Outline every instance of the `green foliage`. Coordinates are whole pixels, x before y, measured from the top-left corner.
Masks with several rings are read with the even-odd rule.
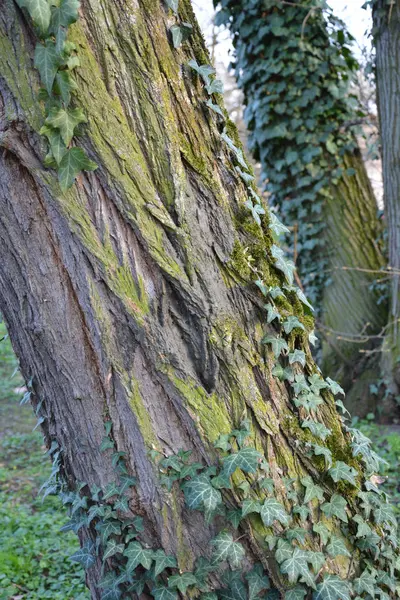
[[[70,148],[71,142],[80,123],[86,123],[86,118],[80,108],[69,108],[73,93],[78,89],[76,83],[72,76],[71,71],[79,64],[79,60],[74,53],[75,46],[66,41],[68,27],[78,19],[78,10],[80,5],[78,0],[61,0],[55,3],[48,0],[18,0],[19,7],[26,9],[37,29],[38,36],[42,39],[37,44],[35,49],[34,64],[38,71],[44,88],[40,93],[40,99],[45,100],[46,118],[46,125],[41,129],[41,134],[46,136],[49,142],[50,148],[45,160],[45,165],[54,168],[58,171],[60,186],[63,192],[71,187],[80,172],[94,170],[98,166],[89,159],[82,148]]]
[[[326,4],[316,0],[290,5],[277,0],[253,0],[250,4],[244,0],[215,0],[215,5],[219,7],[216,23],[226,25],[231,32],[235,50],[233,64],[239,88],[243,91],[246,108],[244,117],[249,131],[249,146],[255,159],[261,163],[271,205],[278,208],[286,224],[297,227],[297,263],[304,286],[307,290],[313,304],[319,306],[324,287],[329,281],[327,274],[329,255],[324,236],[323,206],[344,171],[343,155],[354,148],[354,133],[346,124],[361,115],[356,99],[349,92],[349,86],[357,66],[349,47],[352,40],[343,23],[336,19]],[[278,257],[278,264],[289,279],[291,266],[284,263]]]

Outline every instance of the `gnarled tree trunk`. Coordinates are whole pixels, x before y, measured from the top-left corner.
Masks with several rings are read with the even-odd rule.
[[[273,264],[267,218],[256,228],[245,205],[246,188],[232,165],[230,150],[222,144],[217,116],[204,107],[207,97],[198,79],[185,65],[194,57],[200,65],[209,61],[188,0],[178,3],[181,20],[194,24],[193,36],[181,49],[173,49],[168,29],[175,20],[163,4],[152,0],[83,0],[80,21],[71,27],[71,38],[79,52],[77,104],[83,107],[89,121],[79,142],[99,167],[95,172],[81,174],[69,192],[61,193],[54,171],[43,168],[44,144],[38,133],[44,117],[36,98],[38,82],[32,63],[34,34],[14,0],[3,0],[0,21],[0,223],[0,305],[25,378],[32,382],[34,404],[49,446],[53,444],[61,451],[63,477],[72,489],[82,481],[85,490],[97,485],[103,489],[117,478],[111,451],[101,451],[105,422],[112,424],[111,437],[117,451],[125,452],[128,471],[137,477],[137,486],[130,489],[129,510],[145,519],[141,542],[176,556],[181,571],[191,570],[196,556],[210,556],[210,542],[218,526],[206,523],[200,512],[188,511],[177,484],[168,492],[161,487],[159,473],[149,451],[156,448],[169,457],[180,449],[193,450],[194,458],[210,464],[217,454],[210,445],[222,433],[228,433],[246,416],[252,423],[252,443],[265,452],[280,500],[290,509],[282,478],[308,475],[322,486],[327,499],[340,489],[348,505],[348,514],[358,510],[353,487],[333,483],[325,471],[323,458],[308,454],[313,443],[332,453],[333,460],[349,461],[362,472],[361,464],[352,454],[331,394],[325,391],[316,418],[330,429],[326,444],[300,426],[305,409],[294,407],[291,387],[271,375],[275,360],[260,342],[265,332],[276,335],[280,325],[265,325],[264,298],[252,281],[254,264],[267,286],[282,283],[282,276]],[[306,366],[294,365],[297,374],[317,375],[306,336],[313,326],[293,291],[279,306],[283,317],[295,316],[303,322],[286,337],[290,348],[305,351]],[[279,573],[263,538],[271,531],[256,518],[242,527],[248,561],[260,560],[282,594],[288,583]],[[326,570],[346,578],[358,571],[360,559],[332,558]],[[92,598],[100,598],[101,558],[86,571]],[[226,491],[226,502],[235,507],[240,501],[242,490]],[[80,531],[81,542],[96,536],[93,523]],[[319,509],[312,506],[307,528],[322,520]],[[328,526],[340,534],[340,522],[327,519]],[[319,548],[319,542],[313,539],[310,547]]]

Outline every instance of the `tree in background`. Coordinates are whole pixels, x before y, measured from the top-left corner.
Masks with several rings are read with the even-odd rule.
[[[376,76],[378,111],[381,139],[385,210],[388,230],[389,272],[391,276],[391,295],[386,335],[382,355],[384,376],[389,390],[400,402],[400,293],[399,286],[400,264],[400,113],[400,86],[398,81],[400,42],[400,2],[394,0],[389,2],[375,0],[371,3],[373,11],[374,42],[376,50]]]
[[[348,91],[357,64],[348,48],[351,38],[330,11],[323,11],[321,2],[314,0],[298,3],[257,0],[250,3],[222,0],[218,5],[217,22],[228,26],[232,34],[235,51],[235,70],[238,83],[243,92],[246,106],[245,117],[249,131],[249,148],[263,169],[262,177],[272,206],[278,207],[284,221],[291,229],[289,239],[304,289],[318,309],[317,329],[322,338],[322,362],[324,369],[339,379],[348,392],[348,401],[358,415],[371,410],[369,384],[379,378],[379,353],[367,354],[381,342],[378,336],[386,322],[386,303],[378,305],[379,295],[370,287],[385,262],[379,239],[382,233],[375,199],[356,140],[353,126],[361,114],[356,99]]]
[[[172,600],[201,592],[203,600],[268,597],[331,599],[367,594],[395,597],[399,568],[394,512],[375,482],[380,463],[364,435],[343,425],[340,385],[322,378],[308,347],[313,338],[313,321],[304,293],[293,285],[293,267],[275,241],[282,225],[267,212],[259,197],[233,125],[227,120],[205,46],[188,0],[178,2],[85,0],[80,10],[76,0],[62,0],[58,6],[38,0],[4,1],[0,27],[0,144],[0,216],[1,222],[0,305],[54,464],[46,493],[58,491],[71,513],[70,528],[79,533],[82,549],[72,557],[85,567],[92,599],[141,598]]]

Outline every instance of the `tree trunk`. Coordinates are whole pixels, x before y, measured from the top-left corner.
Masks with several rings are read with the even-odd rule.
[[[394,396],[398,396],[400,392],[400,337],[399,333],[400,309],[399,275],[400,271],[400,105],[399,99],[400,87],[398,77],[399,67],[400,35],[400,3],[396,0],[390,6],[380,1],[373,1],[373,13],[376,53],[376,75],[378,110],[381,140],[385,212],[388,230],[389,262],[389,268],[394,271],[391,280],[391,297],[390,308],[383,354],[383,367],[391,391]]]
[[[289,508],[291,504],[282,476],[298,478],[308,474],[323,487],[326,499],[339,490],[348,502],[348,516],[358,511],[354,487],[341,481],[335,485],[326,473],[323,457],[308,454],[314,444],[363,472],[358,458],[354,458],[331,394],[325,388],[316,419],[331,430],[325,444],[300,425],[305,409],[295,407],[292,387],[271,375],[275,360],[260,340],[265,333],[276,335],[280,325],[265,325],[264,299],[253,281],[255,267],[266,285],[282,285],[282,274],[273,266],[267,216],[257,228],[244,204],[247,190],[231,163],[232,153],[222,143],[216,114],[205,109],[206,94],[197,76],[185,65],[194,57],[200,65],[209,61],[188,0],[179,1],[180,19],[193,24],[193,34],[180,50],[173,49],[168,29],[175,21],[162,3],[145,0],[84,0],[79,21],[71,27],[70,38],[78,48],[81,66],[77,71],[77,102],[89,119],[79,142],[99,167],[94,173],[82,173],[71,190],[61,193],[54,171],[43,168],[44,144],[38,133],[43,120],[42,108],[36,100],[38,80],[32,65],[34,35],[24,15],[11,0],[2,0],[0,23],[0,187],[1,223],[0,304],[25,380],[31,382],[34,403],[49,447],[60,449],[61,475],[71,488],[88,496],[95,484],[103,490],[117,478],[111,450],[101,451],[105,423],[111,426],[112,445],[125,454],[128,471],[137,477],[137,487],[130,487],[129,510],[145,520],[141,542],[176,556],[180,571],[192,570],[195,557],[211,555],[210,540],[221,526],[216,522],[206,523],[200,512],[189,511],[176,484],[169,493],[160,485],[160,474],[149,451],[155,448],[168,457],[183,449],[193,451],[193,458],[210,465],[218,455],[211,445],[220,434],[229,433],[247,416],[252,426],[251,442],[266,454],[279,499]],[[241,527],[248,564],[260,559],[281,594],[287,585],[263,539],[271,531],[256,517]],[[284,317],[297,316],[305,330],[298,326],[286,337],[290,349],[305,350],[306,366],[294,365],[295,372],[318,376],[306,339],[313,325],[293,291],[276,303]],[[326,571],[348,578],[358,570],[362,557],[353,559],[331,558]],[[87,570],[87,580],[93,600],[100,598],[101,554],[96,563]],[[238,487],[223,492],[227,503],[237,507],[245,493]],[[80,531],[81,542],[96,538],[95,521]],[[321,520],[320,508],[312,507],[307,527]],[[329,528],[342,536],[338,519],[325,519]],[[312,538],[310,548],[320,548],[319,540]],[[349,537],[349,547],[355,548],[357,540]],[[246,478],[234,475],[237,486]],[[228,124],[231,137],[236,135],[234,128]]]
[[[357,107],[348,101],[349,92],[343,84],[352,77],[349,58],[343,59],[350,54],[344,42],[345,50],[329,31],[334,26],[315,0],[284,5],[277,0],[253,2],[248,11],[245,2],[228,1],[215,2],[222,8],[217,15],[218,22],[224,22],[232,32],[235,51],[235,73],[246,104],[245,118],[249,129],[249,148],[262,167],[262,177],[272,205],[278,208],[282,218],[291,231],[287,237],[306,293],[318,309],[317,330],[321,337],[323,370],[339,380],[348,393],[347,401],[355,413],[362,416],[374,409],[368,384],[379,379],[379,366],[375,354],[367,360],[365,352],[378,347],[381,340],[373,337],[380,333],[386,322],[386,303],[377,306],[378,295],[369,288],[386,262],[377,241],[382,232],[382,224],[378,221],[376,200],[360,153],[347,124],[358,117]],[[364,370],[366,377],[359,381]]]

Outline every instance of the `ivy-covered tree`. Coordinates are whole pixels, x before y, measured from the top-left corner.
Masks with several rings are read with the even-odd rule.
[[[376,482],[380,464],[367,438],[344,424],[341,386],[321,375],[310,354],[309,341],[314,342],[312,313],[303,292],[293,285],[293,267],[275,241],[282,225],[269,214],[258,195],[234,129],[220,101],[221,84],[215,78],[189,1],[105,0],[62,0],[57,4],[41,0],[3,0],[0,24],[0,174],[1,234],[0,303],[54,467],[44,493],[59,492],[72,517],[67,527],[78,533],[82,547],[72,558],[84,565],[92,599],[147,598],[170,600],[198,595],[205,600],[273,598],[327,600],[374,596],[395,598],[400,568],[395,519],[390,505]]]
[[[349,48],[350,36],[321,0],[286,2],[279,0],[255,0],[251,1],[222,0],[215,3],[219,8],[216,18],[218,24],[224,24],[231,30],[235,52],[234,62],[237,81],[244,94],[246,108],[244,116],[249,130],[249,147],[254,157],[262,166],[262,175],[271,205],[277,207],[283,220],[291,229],[286,236],[294,255],[304,289],[318,310],[318,330],[322,344],[322,361],[324,368],[340,380],[354,402],[354,409],[360,411],[360,396],[369,396],[369,384],[380,375],[378,354],[359,353],[377,345],[368,335],[379,334],[387,316],[385,302],[379,305],[377,293],[370,290],[380,268],[385,264],[379,240],[382,234],[376,202],[355,137],[354,126],[360,119],[361,114],[355,97],[348,92],[357,65]]]
[[[376,80],[382,154],[385,212],[388,230],[389,272],[391,283],[391,295],[385,341],[382,354],[383,370],[388,388],[397,401],[397,408],[400,402],[400,337],[399,333],[400,319],[400,290],[399,285],[400,263],[400,169],[399,114],[400,104],[399,99],[400,87],[397,75],[399,67],[400,35],[400,3],[396,0],[386,1],[374,0],[369,3],[373,8],[374,38],[376,53]]]

